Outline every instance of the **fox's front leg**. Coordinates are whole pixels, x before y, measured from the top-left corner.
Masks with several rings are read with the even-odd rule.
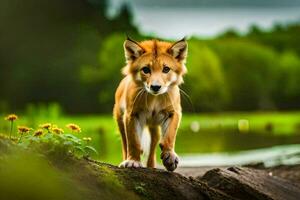
[[[141,133],[142,135],[143,126],[142,122],[139,121],[138,116],[137,114],[131,114],[133,113],[127,114],[125,112],[124,119],[125,128],[127,143],[127,159],[123,161],[120,165],[120,167],[142,167],[142,165],[140,161],[140,157],[142,153],[140,141]]]
[[[175,145],[176,135],[177,131],[181,118],[181,113],[176,113],[176,112],[169,115],[168,119],[163,122],[162,127],[162,136],[160,144],[161,151],[161,157],[163,164],[169,172],[170,171],[174,171],[177,167],[179,160],[179,159],[174,149]]]

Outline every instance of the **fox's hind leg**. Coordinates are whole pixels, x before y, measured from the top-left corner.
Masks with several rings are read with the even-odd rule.
[[[151,136],[151,140],[149,156],[147,162],[147,167],[155,168],[156,164],[156,146],[159,140],[159,128],[156,126],[151,126],[153,127],[149,127],[149,131]]]

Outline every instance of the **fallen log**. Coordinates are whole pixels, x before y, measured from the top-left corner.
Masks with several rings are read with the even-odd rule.
[[[202,176],[192,177],[186,177],[177,173],[168,172],[160,169],[148,169],[144,168],[136,169],[124,169],[109,165],[108,165],[111,170],[113,170],[129,191],[134,191],[141,199],[213,199],[217,200],[226,199],[238,199],[245,200],[250,199],[267,200],[271,199],[286,200],[296,200],[300,199],[300,190],[299,185],[287,179],[275,176],[267,170],[259,170],[243,167],[232,167],[225,169],[214,168],[208,171]],[[102,165],[104,164],[93,160],[88,161],[98,165]]]
[[[300,200],[300,189],[298,185],[294,183],[289,180],[278,177],[273,175],[272,172],[268,172],[263,170],[258,170],[247,168],[231,167],[227,169],[215,169],[211,170],[206,173],[201,177],[197,177],[198,180],[202,182],[207,183],[209,187],[219,190],[235,199],[241,199],[246,200],[251,199],[266,200],[270,199],[285,200]]]
[[[20,200],[23,199],[37,199],[92,200],[101,199],[105,200],[116,199],[146,199],[197,200],[225,200],[235,199],[246,200],[250,199],[267,200],[271,199],[280,200],[296,200],[300,199],[300,166],[280,166],[272,168],[263,168],[255,169],[247,167],[197,168],[183,170],[179,168],[177,172],[169,172],[163,169],[137,168],[121,168],[84,157],[80,158],[64,151],[56,151],[49,153],[33,151],[29,149],[24,150],[14,144],[0,139],[0,199]],[[54,190],[53,186],[57,186]],[[191,174],[194,176],[187,176]]]

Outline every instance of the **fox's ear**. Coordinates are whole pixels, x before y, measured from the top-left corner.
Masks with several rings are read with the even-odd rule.
[[[180,62],[183,61],[185,61],[187,55],[187,51],[188,45],[185,38],[182,39],[176,42],[169,48],[168,53],[170,54],[176,59]]]
[[[145,52],[143,48],[135,41],[131,39],[128,37],[125,41],[123,46],[124,46],[125,57],[127,62],[132,61],[133,61],[143,54]]]

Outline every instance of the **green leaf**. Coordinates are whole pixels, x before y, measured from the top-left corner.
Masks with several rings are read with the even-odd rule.
[[[74,148],[75,150],[79,150],[81,152],[85,153],[84,149],[82,147],[76,146]]]
[[[77,137],[71,134],[64,134],[67,138],[78,139]]]
[[[98,152],[94,147],[90,146],[86,146],[83,148],[89,151],[94,152],[96,154],[98,154]]]

